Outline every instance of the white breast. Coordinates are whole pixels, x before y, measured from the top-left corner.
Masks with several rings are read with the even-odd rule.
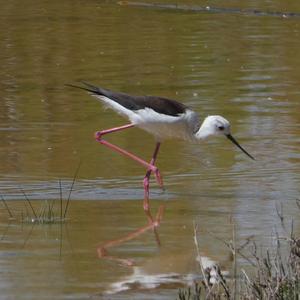
[[[194,138],[194,133],[198,130],[199,126],[199,120],[198,116],[194,111],[188,110],[184,113],[177,116],[164,115],[157,112],[151,109],[147,108],[140,110],[136,111],[133,115],[130,116],[130,120],[138,127],[146,131],[155,136],[156,139],[160,141],[167,139],[175,138],[179,139],[190,140]]]

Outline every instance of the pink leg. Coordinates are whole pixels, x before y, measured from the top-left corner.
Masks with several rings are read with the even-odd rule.
[[[151,222],[153,222],[153,218],[151,216],[149,206],[149,180],[152,171],[154,173],[157,181],[161,188],[163,185],[162,178],[158,169],[154,164],[159,151],[160,143],[157,143],[153,156],[150,163],[147,162],[135,155],[121,148],[102,139],[102,136],[106,134],[123,130],[129,128],[134,127],[134,123],[121,126],[106,130],[96,132],[95,137],[96,141],[123,155],[128,157],[136,161],[148,169],[144,180],[144,189],[145,193],[144,202],[144,209]]]
[[[131,124],[127,124],[122,126],[109,129],[96,132],[95,135],[96,140],[97,138],[101,138],[102,135],[103,137],[103,135],[115,132],[129,128],[135,127],[134,126],[134,124],[130,123]]]
[[[157,167],[150,163],[149,163],[135,155],[121,148],[102,139],[102,136],[106,134],[122,130],[129,128],[134,127],[134,124],[128,124],[126,125],[106,130],[96,132],[95,135],[95,139],[100,143],[123,155],[128,157],[136,161],[141,164],[149,170],[155,174],[156,178],[157,181],[161,188],[163,185],[160,173]]]
[[[144,210],[147,211],[149,210],[149,183],[152,170],[150,168],[148,169],[143,181],[144,189]],[[160,147],[160,142],[157,142],[152,158],[150,162],[150,165],[154,166],[156,160]],[[156,174],[157,179],[160,184],[161,187],[163,187],[163,184],[162,179],[160,175],[160,173]]]
[[[144,181],[144,210],[147,216],[149,223],[146,227],[139,230],[135,233],[129,235],[124,239],[120,239],[114,242],[121,243],[125,240],[130,239],[134,237],[151,228],[153,228],[154,234],[158,245],[160,245],[160,241],[156,227],[157,228],[159,226],[163,211],[164,207],[160,205],[157,215],[155,219],[153,218],[150,210],[149,201],[149,180],[152,172],[154,172],[157,181],[162,188],[163,186],[162,178],[159,171],[156,166],[154,166],[160,147],[160,143],[157,143],[153,156],[149,164],[140,158],[125,150],[102,139],[102,136],[109,133],[115,132],[129,128],[134,127],[134,124],[128,124],[126,125],[98,132],[95,133],[95,137],[98,142],[106,146],[123,155],[127,156],[141,164],[147,168],[147,172]],[[104,246],[98,248],[98,254],[100,257],[105,256],[110,259],[114,259],[114,258],[106,254],[106,248],[113,244],[109,243]],[[124,263],[131,264],[129,260],[122,262]]]

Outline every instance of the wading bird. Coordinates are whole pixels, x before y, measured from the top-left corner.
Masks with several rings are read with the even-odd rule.
[[[70,85],[68,86],[79,88],[87,91],[92,95],[99,99],[103,104],[129,119],[130,123],[122,126],[96,132],[95,137],[98,142],[136,161],[145,167],[147,171],[143,181],[144,191],[144,202],[143,206],[146,213],[149,214],[149,181],[151,173],[153,172],[160,187],[164,187],[159,169],[155,166],[155,163],[159,150],[162,141],[166,139],[177,138],[193,142],[199,142],[211,136],[225,136],[246,154],[249,158],[254,159],[234,138],[231,134],[230,127],[230,123],[224,117],[217,115],[207,116],[201,124],[198,114],[185,105],[177,101],[165,98],[153,96],[134,96],[123,93],[115,92],[83,82],[84,86]],[[104,135],[133,127],[138,127],[148,132],[154,136],[156,140],[156,146],[151,160],[149,163],[135,155],[103,139]]]

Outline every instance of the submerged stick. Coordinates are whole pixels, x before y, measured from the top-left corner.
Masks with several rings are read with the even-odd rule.
[[[234,300],[237,299],[237,257],[236,240],[236,234],[235,221],[232,217],[231,219],[232,223],[232,250],[231,248],[233,259],[233,298]]]
[[[73,187],[79,171],[81,165],[81,161],[80,159],[78,166],[74,175],[73,179],[69,193],[65,209],[63,217],[64,219],[66,216],[70,200],[71,194],[73,190]]]
[[[3,203],[6,209],[7,210],[10,217],[11,218],[13,218],[13,215],[6,202],[2,194],[0,194],[1,200]]]
[[[20,189],[29,205],[34,215],[35,219],[38,219],[37,215],[32,205],[30,200],[27,196],[25,192],[21,187]]]
[[[62,192],[62,188],[61,179],[59,179],[59,183],[60,195],[60,219],[62,222],[63,212],[63,205]]]
[[[200,250],[197,236],[198,230],[198,226],[194,220],[193,224],[194,228],[194,242],[196,249],[199,260],[198,260],[200,267],[203,278],[203,283],[204,281],[205,286],[209,292],[210,294],[210,287],[209,283],[205,274],[205,270],[202,261],[202,257],[200,253]]]

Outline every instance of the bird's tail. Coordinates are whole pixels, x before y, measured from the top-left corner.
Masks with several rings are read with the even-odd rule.
[[[73,87],[76,88],[84,90],[89,92],[93,94],[102,94],[101,89],[96,86],[91,84],[84,81],[82,81],[80,82],[84,85],[83,86],[71,84],[65,84],[65,86]]]

